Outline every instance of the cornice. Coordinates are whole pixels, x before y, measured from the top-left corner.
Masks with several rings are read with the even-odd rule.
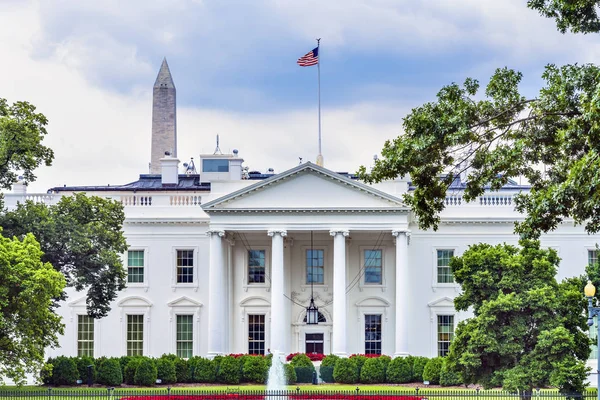
[[[385,208],[354,208],[350,209],[338,208],[331,207],[333,208],[255,208],[233,209],[213,209],[205,210],[206,212],[215,214],[218,213],[223,214],[227,213],[232,214],[253,214],[276,213],[284,214],[287,213],[331,213],[338,214],[342,213],[346,214],[385,213],[408,214],[410,210],[395,207]]]
[[[210,219],[197,220],[182,218],[126,218],[123,224],[138,225],[179,225],[177,226],[186,225],[204,225],[208,226],[210,222]]]

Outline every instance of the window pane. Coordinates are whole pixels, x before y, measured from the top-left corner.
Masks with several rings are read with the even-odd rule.
[[[365,354],[381,354],[382,331],[381,330],[381,315],[365,315]]]
[[[438,356],[446,356],[448,353],[450,344],[453,338],[454,334],[454,316],[450,315],[437,315],[438,331]]]
[[[264,354],[265,338],[265,315],[248,315],[248,354]]]
[[[193,250],[177,250],[177,283],[193,283],[193,270],[194,254]]]
[[[365,284],[382,284],[382,250],[364,250],[364,268]]]
[[[78,315],[77,349],[79,357],[86,356],[93,357],[94,339],[94,319],[86,315]]]
[[[311,283],[322,284],[324,283],[324,250],[320,249],[316,249],[314,250],[306,250],[306,283],[309,284]]]
[[[128,253],[127,268],[128,266],[128,283],[144,283],[144,250],[129,250]]]
[[[127,355],[130,356],[143,355],[143,330],[144,329],[143,322],[144,315],[127,315]]]
[[[265,283],[265,250],[248,250],[248,283]]]
[[[597,251],[595,250],[588,250],[588,263],[589,265],[593,265],[597,263],[598,262]]]
[[[207,160],[203,160],[203,167],[202,165],[203,172],[228,172],[229,170],[229,161],[225,159],[215,159],[209,160],[211,159]]]
[[[193,315],[177,315],[177,331],[176,348],[177,356],[181,358],[191,358],[193,355]]]
[[[437,283],[452,283],[454,282],[452,273],[449,264],[451,259],[454,255],[454,250],[437,250]]]

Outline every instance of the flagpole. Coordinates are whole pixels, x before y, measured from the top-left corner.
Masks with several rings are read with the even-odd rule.
[[[317,50],[318,60],[317,64],[318,68],[318,148],[317,165],[323,166],[323,161],[321,139],[321,106],[320,83],[320,67],[321,61],[320,46],[320,42],[321,38],[317,38]]]

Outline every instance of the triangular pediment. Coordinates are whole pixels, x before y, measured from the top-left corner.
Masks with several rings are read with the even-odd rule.
[[[451,298],[447,297],[443,297],[436,300],[429,303],[428,302],[428,307],[450,307],[454,308],[454,302]]]
[[[406,209],[401,199],[383,192],[311,163],[305,163],[296,167],[270,178],[220,198],[204,204],[203,209],[208,213],[220,211],[253,210],[267,211],[292,210],[400,210]]]
[[[186,296],[182,296],[166,304],[170,307],[202,307],[202,303],[201,303],[190,298]]]
[[[382,298],[378,297],[367,297],[357,302],[356,305],[358,307],[389,307],[390,303],[386,300]]]

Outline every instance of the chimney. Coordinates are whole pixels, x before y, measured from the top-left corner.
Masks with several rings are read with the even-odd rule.
[[[180,160],[171,156],[169,152],[165,152],[165,157],[160,159],[161,171],[161,181],[163,186],[178,186],[178,166]]]

